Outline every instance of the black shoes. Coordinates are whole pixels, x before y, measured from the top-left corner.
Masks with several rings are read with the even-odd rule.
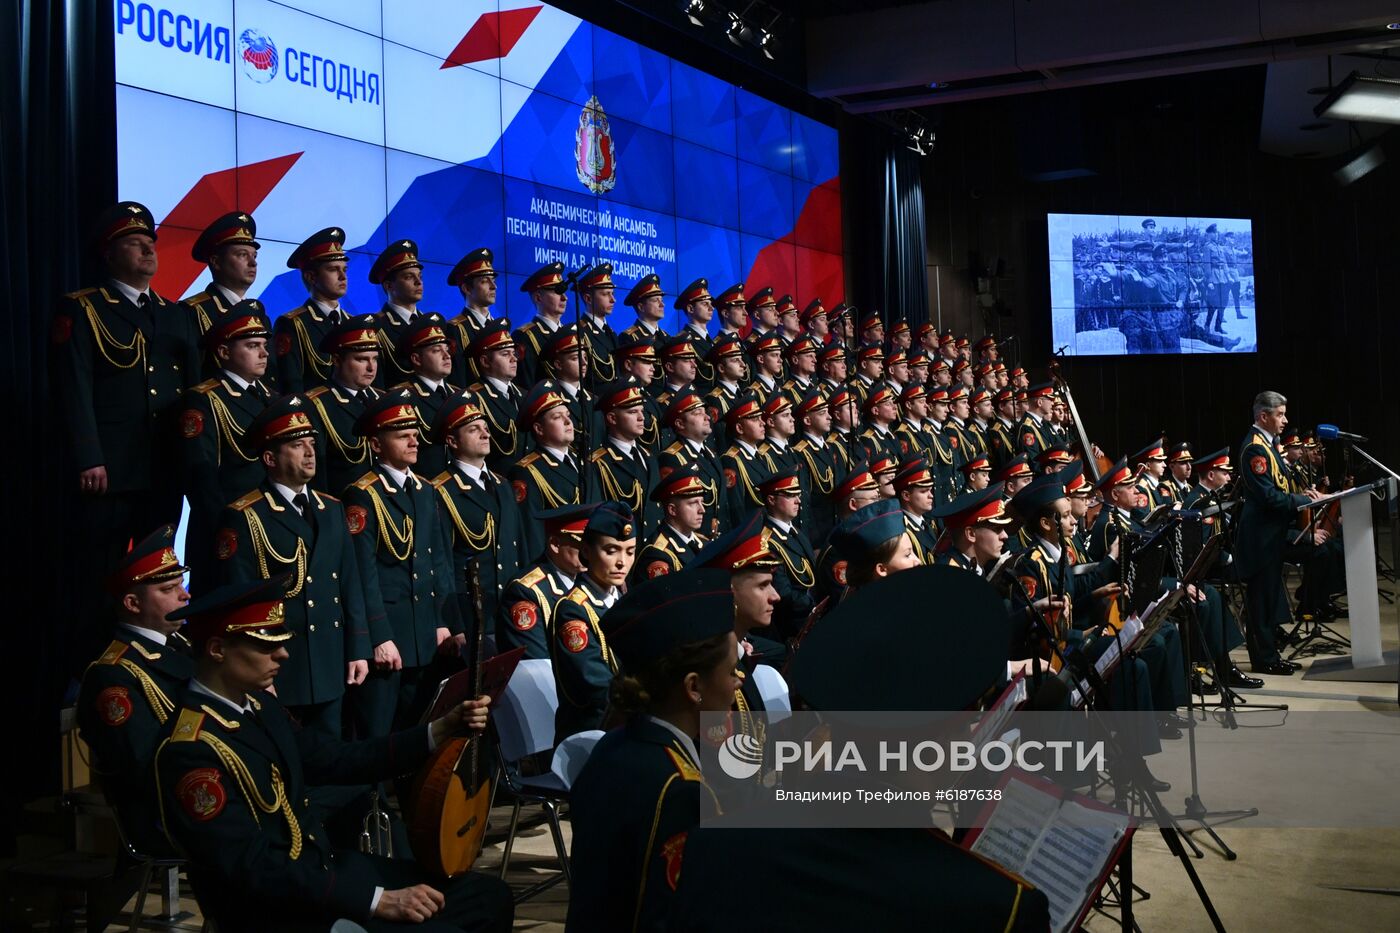
[[[1228,686],[1232,688],[1241,688],[1252,689],[1264,687],[1264,680],[1248,676],[1235,665],[1231,666],[1226,678]]]
[[[1252,671],[1257,674],[1261,673],[1264,674],[1286,676],[1293,674],[1297,668],[1293,663],[1279,659],[1274,661],[1261,664],[1252,664]]]

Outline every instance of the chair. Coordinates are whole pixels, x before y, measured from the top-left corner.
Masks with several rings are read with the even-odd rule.
[[[752,674],[754,684],[763,700],[769,724],[774,724],[790,717],[792,712],[791,697],[788,685],[778,670],[766,664],[756,664]]]
[[[525,889],[515,896],[516,903],[532,898],[562,880],[569,881],[571,873],[559,818],[560,807],[569,800],[569,781],[554,772],[537,776],[521,775],[519,764],[523,759],[554,748],[554,717],[557,706],[557,695],[551,662],[545,658],[521,661],[491,715],[497,738],[500,781],[514,796],[513,809],[499,875],[504,880],[507,873],[522,807],[525,803],[540,804],[547,818],[560,866],[560,873]],[[572,751],[565,757],[572,762],[577,755]]]

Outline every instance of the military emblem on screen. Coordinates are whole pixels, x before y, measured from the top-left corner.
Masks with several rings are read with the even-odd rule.
[[[271,82],[277,75],[279,62],[277,48],[268,35],[255,28],[249,28],[242,31],[238,39],[240,65],[245,75],[255,83],[264,84]]]
[[[616,183],[617,161],[607,117],[596,96],[591,97],[581,112],[575,138],[575,161],[578,180],[593,193],[602,193],[612,190]]]

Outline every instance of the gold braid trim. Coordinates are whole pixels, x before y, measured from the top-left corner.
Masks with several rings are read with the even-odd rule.
[[[273,798],[270,802],[264,800],[251,773],[245,764],[231,748],[216,736],[208,732],[201,731],[197,738],[213,749],[226,769],[233,776],[249,806],[255,820],[260,825],[258,811],[271,815],[280,811],[286,821],[291,836],[290,859],[297,860],[302,852],[302,835],[300,826],[287,797],[281,773],[275,764],[270,765]]]
[[[624,491],[622,487],[605,461],[600,459],[596,464],[603,489],[605,500],[612,500],[625,503],[635,512],[642,512],[644,504],[645,492],[640,481],[634,478],[630,491]]]
[[[806,590],[814,587],[815,581],[814,572],[809,561],[804,557],[800,559],[800,566],[795,566],[784,547],[780,545],[774,548],[797,584]],[[797,533],[795,528],[793,534]]]
[[[600,618],[593,610],[590,601],[586,600],[571,600],[584,611],[591,629],[598,642],[602,658],[608,665],[613,674],[617,674],[619,670],[600,625]]]
[[[552,487],[534,464],[525,465],[526,471],[534,480],[541,493],[547,508],[558,508],[566,505],[579,504],[578,492],[577,488],[572,499],[566,500],[555,492]]]
[[[307,566],[307,554],[305,540],[298,538],[296,550],[292,556],[284,556],[273,547],[259,516],[250,508],[243,512],[246,518],[260,573],[264,579],[270,579],[272,575],[267,560],[268,554],[281,565],[295,564],[296,569],[295,584],[285,593],[288,598],[296,597],[301,591],[305,581]]]
[[[136,679],[141,685],[143,692],[152,711],[160,724],[164,725],[175,708],[174,703],[154,681],[147,672],[134,662],[126,658],[121,658],[116,662]]]
[[[474,532],[469,528],[444,485],[436,488],[452,520],[458,536],[469,549],[478,553],[495,548],[496,528],[493,515],[488,511],[481,532]]]
[[[238,422],[221,398],[210,391],[207,396],[222,442],[216,446],[216,463],[221,465],[223,448],[225,444],[240,458],[247,462],[252,462],[257,458],[244,452],[238,440],[246,434],[245,430]]]
[[[323,379],[328,376],[331,366],[331,360],[329,356],[323,357],[319,353],[304,322],[300,317],[291,317],[292,325],[298,336],[298,340],[304,361],[311,366],[317,377]]]
[[[319,397],[310,397],[311,401],[316,408],[326,429],[327,434],[339,453],[348,463],[355,464],[368,463],[369,449],[366,440],[362,438],[352,443],[346,441],[337,431],[324,405]]]
[[[506,426],[502,427],[493,414],[490,405],[483,403],[480,407],[494,437],[509,438],[509,448],[501,443],[496,443],[500,453],[505,456],[515,455],[519,443],[518,439],[517,424],[513,421],[507,421]],[[482,386],[484,394],[487,387]]]
[[[92,331],[97,348],[105,360],[113,366],[120,369],[130,369],[144,364],[146,357],[146,340],[143,332],[138,326],[130,343],[124,344],[118,341],[105,325],[89,297],[85,295],[77,298],[83,308]],[[121,362],[113,358],[112,352],[133,354],[129,362]]]
[[[405,515],[402,527],[395,525],[380,495],[372,487],[366,490],[369,494],[380,529],[379,538],[390,555],[397,562],[406,562],[413,547],[414,522],[411,517]]]

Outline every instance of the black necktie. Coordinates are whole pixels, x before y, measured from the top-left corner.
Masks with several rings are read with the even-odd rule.
[[[269,402],[269,395],[266,389],[258,382],[251,383],[251,388],[255,397],[264,403]]]
[[[293,503],[300,511],[302,516],[311,528],[314,537],[317,532],[317,522],[310,504],[308,496],[304,492],[295,494],[293,499]]]

